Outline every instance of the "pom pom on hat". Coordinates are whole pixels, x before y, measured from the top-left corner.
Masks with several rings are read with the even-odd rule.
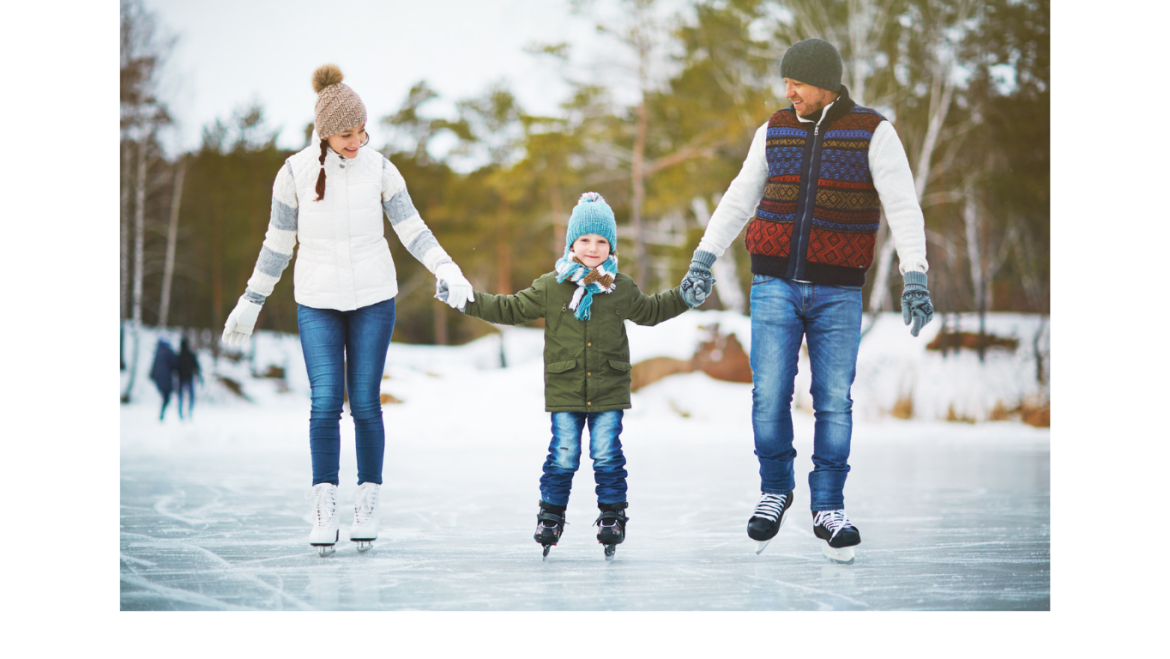
[[[326,87],[343,82],[344,76],[339,67],[334,64],[326,64],[317,68],[312,75],[312,85],[315,93],[319,93]]]

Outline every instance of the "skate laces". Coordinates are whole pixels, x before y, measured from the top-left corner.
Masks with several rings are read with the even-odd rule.
[[[324,525],[332,518],[336,510],[336,488],[330,483],[320,483],[309,490],[306,494],[306,498],[310,498],[314,499],[314,505],[313,514],[315,517],[318,525]]]
[[[818,511],[814,520],[814,525],[821,525],[832,532],[829,539],[832,540],[842,530],[847,527],[852,527],[852,525],[843,509],[827,511]]]
[[[777,521],[781,514],[787,496],[767,493],[762,493],[761,498],[752,516],[767,519],[772,522]]]
[[[355,507],[355,524],[366,524],[371,518],[377,503],[379,487],[373,483],[365,483],[356,490],[354,495]]]

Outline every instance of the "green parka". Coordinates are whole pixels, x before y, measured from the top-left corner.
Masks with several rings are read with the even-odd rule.
[[[475,300],[466,304],[465,313],[493,323],[515,325],[545,317],[545,342],[544,351],[546,412],[598,412],[630,408],[631,363],[624,321],[628,319],[638,324],[652,326],[679,315],[688,309],[677,288],[654,295],[643,294],[630,276],[620,272],[615,279],[616,288],[612,294],[593,294],[589,321],[578,320],[568,305],[578,286],[571,282],[557,283],[555,271],[536,279],[531,287],[512,295],[491,295],[475,291]]]

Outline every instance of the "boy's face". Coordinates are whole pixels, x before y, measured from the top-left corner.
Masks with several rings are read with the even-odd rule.
[[[589,268],[595,268],[606,260],[610,254],[611,246],[607,239],[597,234],[587,234],[579,237],[572,245],[572,253]]]

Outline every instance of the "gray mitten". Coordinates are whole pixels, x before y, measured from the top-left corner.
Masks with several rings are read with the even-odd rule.
[[[715,280],[709,267],[714,264],[715,256],[707,252],[696,250],[690,268],[680,284],[680,293],[684,301],[689,307],[693,308],[702,304],[711,293]]]
[[[931,303],[927,286],[927,275],[923,272],[911,271],[903,274],[904,280],[904,290],[901,297],[901,305],[903,318],[906,325],[913,323],[911,330],[912,336],[918,336],[920,329],[931,321],[933,314],[933,307]]]

